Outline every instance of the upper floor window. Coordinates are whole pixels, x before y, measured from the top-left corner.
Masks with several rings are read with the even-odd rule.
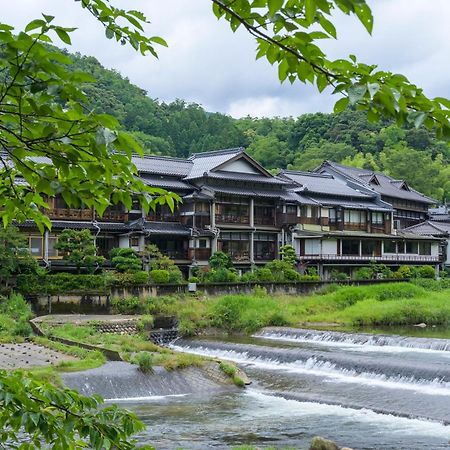
[[[356,224],[360,224],[365,223],[366,219],[366,215],[365,211],[353,210],[345,210],[344,213],[344,222],[347,223]]]
[[[329,221],[332,222],[336,222],[337,218],[337,212],[335,208],[329,208],[328,212],[329,216]]]
[[[286,213],[289,214],[297,214],[297,206],[295,205],[286,205]]]
[[[372,212],[371,216],[371,220],[372,224],[383,224],[384,220],[383,216],[385,215],[381,212]]]

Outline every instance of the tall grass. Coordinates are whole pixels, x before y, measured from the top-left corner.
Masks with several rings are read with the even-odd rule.
[[[364,286],[334,287],[320,293],[308,296],[270,296],[261,292],[253,295],[229,295],[216,298],[197,299],[193,298],[162,298],[152,302],[152,314],[165,313],[179,317],[182,334],[189,335],[199,333],[208,328],[216,328],[229,332],[243,332],[250,333],[264,326],[300,325],[305,322],[331,322],[346,325],[408,325],[423,322],[432,325],[443,325],[450,324],[450,286],[431,280],[424,282],[419,280],[415,283],[390,283]]]

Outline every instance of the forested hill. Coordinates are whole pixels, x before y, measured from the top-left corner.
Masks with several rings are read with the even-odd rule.
[[[201,106],[180,100],[167,104],[150,98],[145,91],[134,85],[116,71],[104,69],[95,58],[77,54],[72,56],[74,60],[74,69],[91,73],[98,81],[85,87],[93,109],[114,115],[126,130],[131,131],[141,143],[147,153],[185,157],[192,153],[239,146],[245,147],[252,156],[269,169],[288,168],[307,170],[313,169],[326,159],[347,164],[385,172],[396,178],[405,179],[413,187],[439,200],[450,199],[450,146],[446,143],[435,139],[433,135],[424,129],[404,129],[385,122],[374,124],[368,122],[362,113],[349,110],[337,115],[320,113],[303,115],[297,118],[250,118],[234,119],[223,114],[206,112]]]

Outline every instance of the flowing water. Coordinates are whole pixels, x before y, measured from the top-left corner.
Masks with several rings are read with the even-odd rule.
[[[152,443],[158,449],[186,448],[191,449],[226,448],[248,443],[260,447],[305,448],[313,436],[320,435],[335,440],[338,444],[356,449],[429,450],[450,449],[450,340],[357,334],[290,329],[268,328],[252,338],[222,340],[179,340],[172,346],[178,350],[230,360],[239,364],[253,381],[252,385],[241,391],[194,392],[184,396],[143,396],[139,390],[140,398],[124,400],[123,405],[135,411],[148,426],[146,431],[139,436],[140,441]]]

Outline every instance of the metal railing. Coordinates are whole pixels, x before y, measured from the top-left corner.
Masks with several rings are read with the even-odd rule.
[[[325,260],[348,261],[386,261],[417,262],[439,262],[439,256],[429,255],[409,255],[405,254],[385,255],[378,256],[368,255],[348,255],[326,254],[311,254],[309,255],[302,255],[297,257],[301,260],[308,260],[312,259],[317,260]]]

